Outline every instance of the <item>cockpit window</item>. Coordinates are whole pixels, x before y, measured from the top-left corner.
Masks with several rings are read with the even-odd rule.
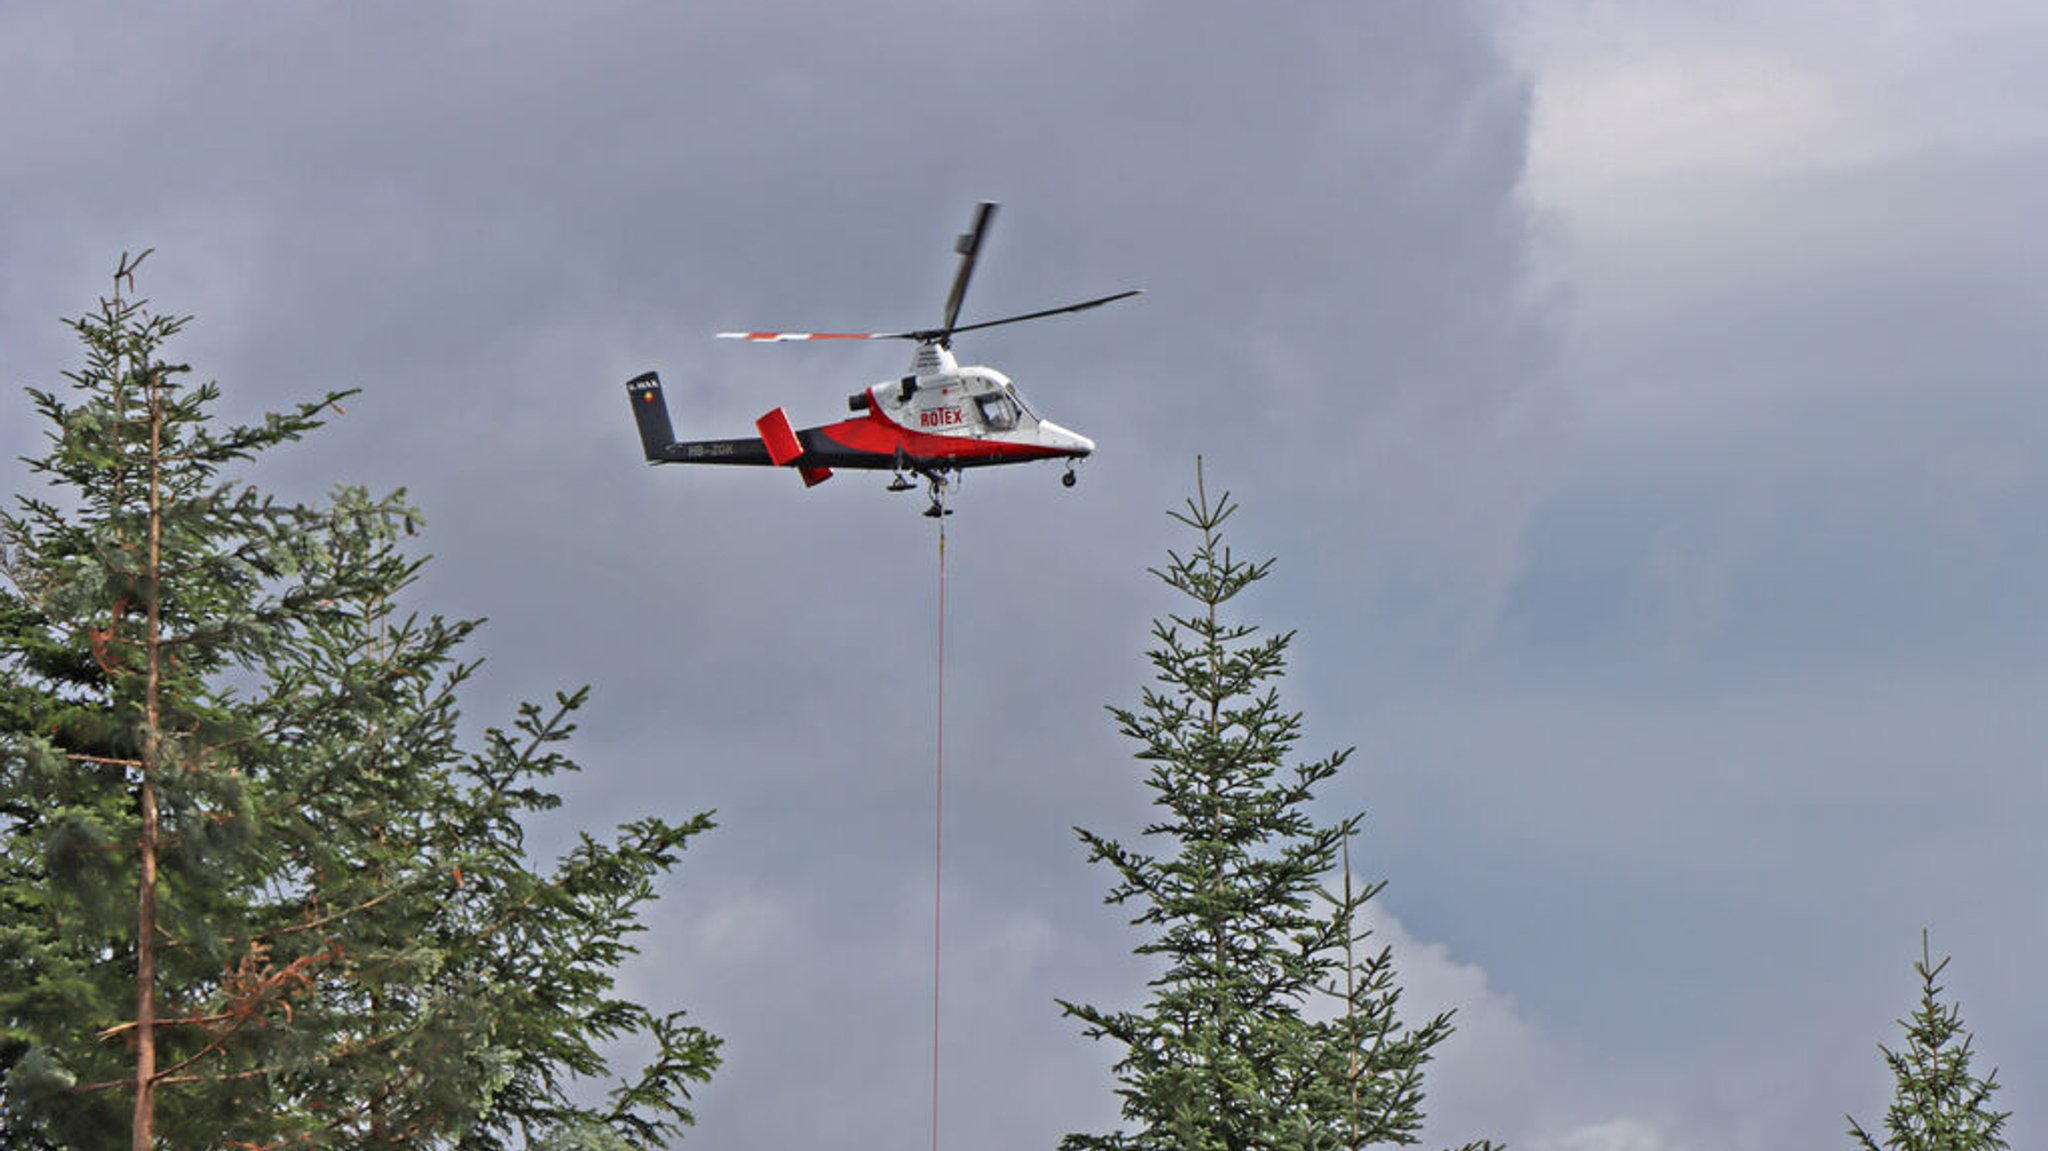
[[[1017,405],[1008,394],[992,394],[977,397],[976,402],[985,425],[992,431],[1010,431],[1016,426],[1018,415]]]
[[[1011,384],[1005,382],[1003,386],[1004,393],[1022,414],[1036,420],[1041,418],[1014,388]]]

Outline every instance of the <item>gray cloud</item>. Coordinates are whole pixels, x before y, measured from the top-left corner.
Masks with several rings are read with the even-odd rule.
[[[1435,1134],[1573,1151],[1775,1146],[1881,1109],[1874,1046],[1906,1003],[1915,929],[1929,923],[2025,1125],[2047,1005],[2031,980],[2048,941],[2012,914],[2037,902],[2042,596],[2038,243],[2040,138],[1955,58],[2010,78],[2041,30],[2018,11],[1915,38],[1839,43],[1806,8],[1698,26],[1678,11],[1428,4],[935,6],[900,2],[727,9],[204,5],[163,16],[85,5],[0,9],[0,383],[51,385],[73,357],[56,317],[85,309],[121,250],[157,246],[142,284],[166,308],[198,317],[179,347],[242,419],[331,387],[365,388],[326,432],[266,466],[265,484],[310,495],[339,480],[409,487],[428,515],[423,609],[488,617],[474,723],[559,687],[594,683],[569,810],[535,839],[646,810],[721,812],[660,907],[634,987],[686,1006],[728,1037],[731,1063],[698,1102],[704,1141],[854,1146],[925,1131],[937,563],[930,523],[859,475],[804,492],[791,476],[641,467],[618,383],[659,367],[686,430],[735,434],[773,404],[810,423],[903,366],[902,347],[740,347],[707,338],[725,327],[894,328],[935,319],[971,203],[1006,203],[967,309],[985,316],[1141,285],[1138,301],[960,342],[1103,446],[1071,493],[1034,467],[969,476],[948,533],[946,1129],[950,1139],[1042,1143],[1113,1117],[1104,1057],[1057,1017],[1051,998],[1136,999],[1144,973],[1069,828],[1135,829],[1146,797],[1101,705],[1136,696],[1148,617],[1173,607],[1153,581],[1197,455],[1243,502],[1237,547],[1282,561],[1248,609],[1261,623],[1301,629],[1288,699],[1310,715],[1304,753],[1360,745],[1326,810],[1370,809],[1365,851],[1422,1002],[1460,1003],[1468,1026],[1443,1059]],[[36,449],[18,394],[0,401],[0,456]]]

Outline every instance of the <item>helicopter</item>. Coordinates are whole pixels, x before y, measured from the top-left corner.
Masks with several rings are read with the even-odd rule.
[[[719,332],[717,337],[761,343],[818,340],[907,340],[916,343],[909,375],[878,383],[847,399],[853,418],[798,431],[780,406],[756,420],[757,437],[676,441],[658,373],[644,372],[626,383],[647,462],[788,467],[796,470],[808,488],[829,479],[834,469],[887,470],[895,474],[887,490],[901,493],[917,486],[904,473],[920,475],[929,485],[931,503],[926,516],[951,515],[942,500],[946,477],[970,468],[1047,460],[1065,460],[1064,486],[1075,485],[1075,464],[1095,450],[1093,440],[1039,416],[1004,373],[982,365],[960,366],[951,347],[955,334],[1086,310],[1141,294],[1136,288],[1060,307],[967,324],[958,323],[960,308],[998,204],[983,202],[977,208],[970,228],[954,245],[960,260],[938,327],[894,332],[848,333],[792,332]]]

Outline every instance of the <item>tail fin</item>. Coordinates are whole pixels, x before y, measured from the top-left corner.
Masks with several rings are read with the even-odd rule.
[[[657,373],[649,370],[626,383],[647,461],[656,464],[672,458],[671,448],[676,442],[668,409]]]

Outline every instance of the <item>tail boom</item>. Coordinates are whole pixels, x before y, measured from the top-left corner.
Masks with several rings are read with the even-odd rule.
[[[809,432],[797,433],[780,407],[763,416],[756,426],[763,432],[761,437],[677,441],[658,374],[651,371],[632,378],[626,385],[647,462],[651,464],[679,463],[795,467],[809,487],[830,477],[830,469],[809,458]]]

